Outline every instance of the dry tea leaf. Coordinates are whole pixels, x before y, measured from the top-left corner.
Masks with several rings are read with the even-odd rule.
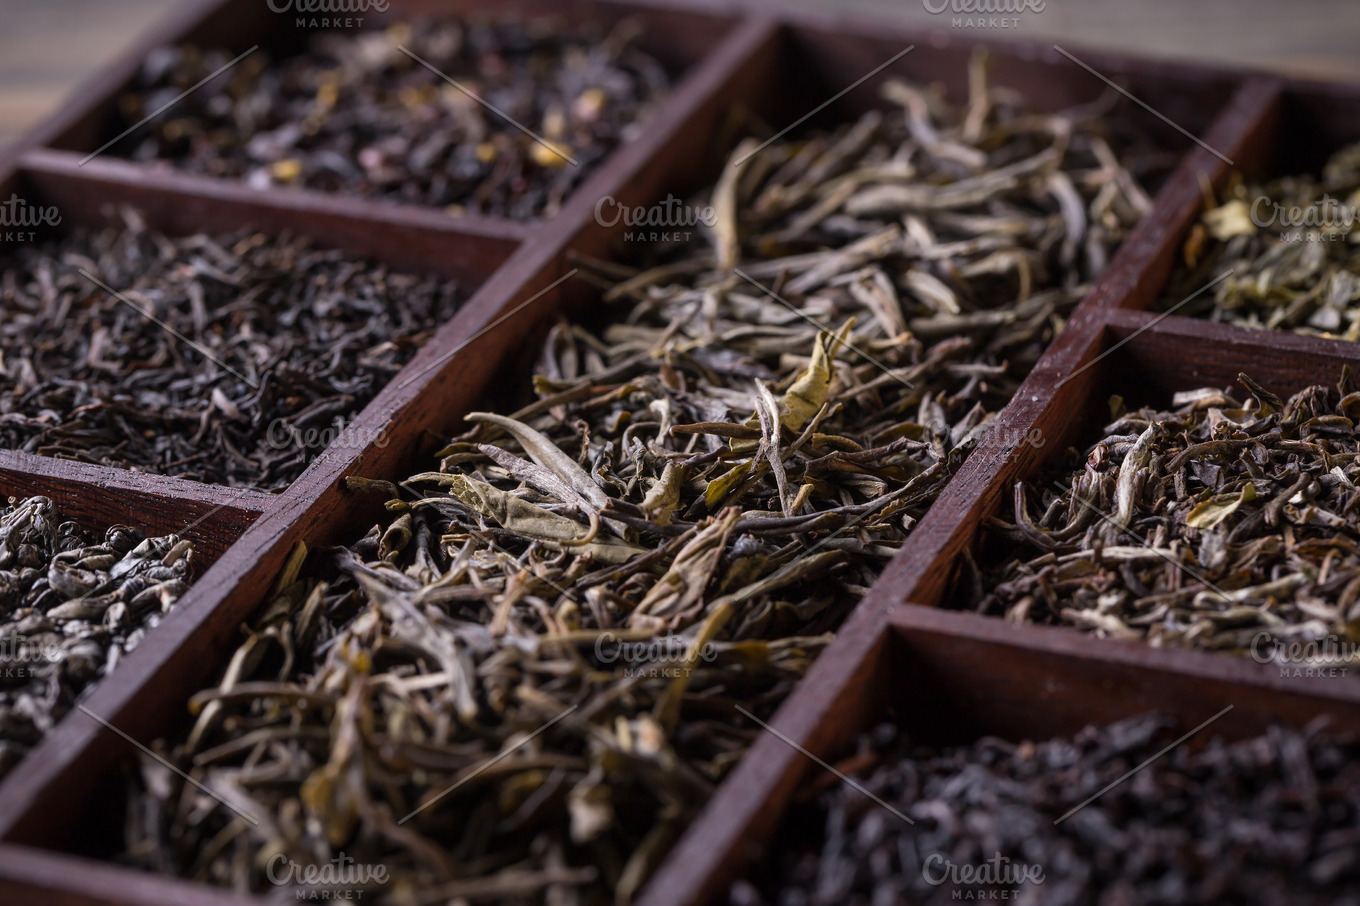
[[[349,422],[462,302],[458,285],[446,280],[402,274],[288,237],[276,239],[248,230],[221,237],[194,236],[173,238],[148,229],[140,214],[124,209],[122,226],[19,249],[0,264],[0,447],[234,486],[281,491],[329,446],[361,447],[380,439],[351,432]],[[80,273],[82,268],[137,305],[145,316]]]
[[[863,906],[907,902],[931,906],[968,901],[1081,904],[1148,903],[1182,906],[1210,902],[1320,906],[1349,902],[1359,875],[1353,827],[1360,805],[1360,748],[1354,740],[1273,727],[1258,737],[1227,743],[1218,739],[1161,750],[1177,739],[1170,722],[1150,714],[1102,727],[1088,726],[1072,737],[1018,743],[987,736],[967,746],[941,748],[909,739],[892,723],[860,736],[854,753],[838,765],[855,785],[814,774],[804,802],[785,816],[768,861],[730,889],[729,906]]]
[[[77,523],[66,520],[48,497],[11,499],[0,511],[0,777],[13,768],[55,725],[155,627],[188,587],[193,569],[193,544],[174,535],[152,538],[121,524],[109,528],[101,541]]]
[[[1184,314],[1247,327],[1289,330],[1300,333],[1360,340],[1360,270],[1356,255],[1357,212],[1360,208],[1360,158],[1353,144],[1332,154],[1320,175],[1291,175],[1265,182],[1250,182],[1235,174],[1217,204],[1210,198],[1199,230],[1193,233],[1184,251],[1185,266],[1174,274],[1160,305]],[[1191,295],[1231,270],[1231,274],[1188,301]]]
[[[1244,503],[1255,499],[1255,485],[1247,484],[1236,494],[1219,495],[1194,507],[1185,518],[1185,525],[1192,528],[1205,529],[1213,529],[1223,522]]]
[[[971,607],[1012,620],[1067,625],[1105,637],[1141,639],[1158,646],[1193,647],[1265,658],[1292,643],[1331,643],[1329,658],[1297,669],[1342,669],[1360,658],[1354,643],[1360,636],[1360,534],[1353,515],[1360,500],[1360,434],[1352,417],[1357,394],[1349,367],[1335,388],[1312,386],[1284,400],[1243,374],[1240,382],[1253,394],[1245,403],[1211,387],[1178,395],[1171,410],[1142,409],[1122,414],[1086,452],[1084,465],[1074,450],[1067,456],[1072,472],[1017,486],[1013,523],[995,520],[989,560],[960,589]]]
[[[641,27],[626,19],[607,32],[584,22],[476,18],[394,23],[384,30],[322,31],[310,34],[297,53],[277,58],[269,49],[256,50],[202,89],[177,97],[233,60],[239,51],[183,46],[162,48],[148,58],[132,90],[123,95],[110,138],[174,100],[173,108],[109,149],[139,161],[153,161],[185,171],[240,180],[256,188],[297,187],[422,204],[450,210],[527,219],[557,214],[566,196],[617,146],[636,134],[668,90],[670,77],[659,61],[640,48]]]

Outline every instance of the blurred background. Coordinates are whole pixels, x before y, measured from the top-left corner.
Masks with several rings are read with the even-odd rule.
[[[1015,27],[974,29],[980,37],[1065,42],[1072,45],[1123,50],[1160,57],[1258,67],[1296,75],[1334,79],[1360,79],[1360,4],[1349,0],[1043,0],[1041,11],[1021,14]],[[142,30],[184,0],[0,0],[0,148],[52,110],[79,82],[124,51]],[[748,0],[752,4],[803,10],[819,10],[928,28],[950,28],[951,11],[934,15],[928,10],[953,3],[987,5],[990,0]]]

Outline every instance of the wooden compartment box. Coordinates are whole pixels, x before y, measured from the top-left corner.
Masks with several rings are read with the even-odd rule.
[[[384,428],[389,444],[327,452],[280,495],[249,494],[233,505],[222,488],[0,452],[0,491],[85,502],[91,515],[106,520],[137,506],[149,531],[194,520],[213,561],[168,619],[84,704],[142,745],[182,724],[187,699],[223,667],[241,623],[261,605],[295,542],[314,547],[351,540],[374,521],[379,504],[344,487],[345,477],[397,478],[416,468],[505,375],[523,369],[525,352],[559,312],[589,304],[595,291],[570,276],[575,255],[625,255],[619,232],[597,224],[593,207],[605,195],[632,206],[683,195],[711,182],[750,121],[777,131],[864,78],[807,124],[839,122],[873,102],[878,79],[891,75],[944,84],[955,98],[967,88],[967,60],[978,42],[969,32],[906,32],[819,16],[653,2],[491,3],[478,0],[393,0],[390,17],[477,11],[551,13],[604,22],[638,16],[653,34],[649,48],[675,70],[671,91],[644,130],[590,174],[553,219],[522,223],[305,191],[270,191],[101,156],[80,162],[108,138],[112,105],[151,48],[195,37],[234,47],[296,39],[263,2],[200,0],[183,9],[0,159],[0,184],[79,223],[100,223],[110,204],[135,204],[162,230],[293,229],[326,244],[406,269],[449,274],[480,288],[355,421],[357,431]],[[1325,712],[1341,727],[1360,728],[1360,685],[1293,683],[1260,664],[1195,651],[1166,651],[943,610],[957,557],[976,542],[981,522],[1007,504],[1013,483],[1036,473],[1046,456],[1087,437],[1105,397],[1133,383],[1148,400],[1164,400],[1175,388],[1231,382],[1244,367],[1280,392],[1335,378],[1342,363],[1360,361],[1356,344],[1226,327],[1150,312],[1204,203],[1203,184],[1221,185],[1234,167],[1257,173],[1316,166],[1335,148],[1360,136],[1360,87],[1291,81],[1248,72],[1158,62],[1071,48],[1073,55],[1135,96],[1112,112],[1183,153],[1154,204],[997,421],[808,673],[642,891],[644,906],[680,906],[711,901],[766,848],[793,793],[815,765],[802,751],[831,758],[894,702],[904,703],[921,683],[939,690],[932,704],[904,711],[923,733],[959,737],[1056,733],[1157,708],[1190,726],[1232,703],[1219,729],[1234,737],[1258,732],[1275,719],[1297,726]],[[64,721],[0,786],[0,891],[6,904],[217,904],[261,902],[181,880],[152,876],[82,856],[109,818],[102,808],[133,745],[78,714]],[[1096,99],[1107,85],[1053,48],[1026,43],[991,43],[995,77],[1049,111]],[[1037,428],[1050,441],[1042,450],[1016,441]]]

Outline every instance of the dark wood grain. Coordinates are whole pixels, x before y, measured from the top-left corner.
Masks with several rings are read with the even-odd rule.
[[[438,210],[308,192],[287,192],[251,189],[239,183],[153,169],[112,158],[97,158],[81,166],[79,153],[35,149],[21,158],[19,176],[32,203],[57,206],[66,229],[74,225],[101,226],[117,222],[118,208],[129,205],[144,213],[150,226],[171,235],[204,232],[216,234],[253,226],[274,235],[287,231],[308,236],[317,246],[341,249],[355,256],[376,259],[399,269],[438,274],[475,285],[501,264],[528,235],[528,228],[510,221],[469,215],[455,217]]]
[[[61,512],[94,532],[116,524],[132,525],[150,535],[178,534],[195,543],[200,565],[217,560],[275,499],[272,495],[249,489],[224,488],[185,480],[0,449],[0,495],[11,497],[45,496],[52,499]]]
[[[92,860],[51,853],[35,848],[11,844],[0,844],[0,900],[7,906],[170,906],[260,906],[260,901],[215,888],[151,875]]]
[[[1236,377],[1243,371],[1283,398],[1315,384],[1334,387],[1346,365],[1360,372],[1360,343],[1284,332],[1261,330],[1184,317],[1132,311],[1112,312],[1108,324],[1111,343],[1125,343],[1115,355],[1117,371],[1104,382],[1111,393],[1120,385],[1134,382],[1169,399],[1173,391],[1202,387],[1233,387],[1238,393],[1247,393]]]
[[[1360,683],[1353,677],[1306,678],[1282,675],[1279,667],[1232,656],[1193,650],[1158,649],[1139,643],[1103,640],[1069,629],[1009,623],[999,619],[912,605],[894,607],[887,616],[896,634],[889,648],[889,661],[897,668],[889,696],[908,720],[920,723],[917,733],[947,741],[970,741],[988,733],[1015,740],[1039,740],[1073,733],[1089,724],[1105,724],[1152,711],[1168,715],[1188,730],[1230,705],[1233,710],[1214,723],[1212,732],[1228,738],[1252,737],[1274,722],[1300,729],[1318,717],[1327,717],[1333,730],[1360,732]],[[916,694],[925,687],[931,695]]]

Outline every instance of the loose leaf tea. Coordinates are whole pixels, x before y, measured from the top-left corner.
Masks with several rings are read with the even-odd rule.
[[[967,112],[910,85],[893,88],[907,112],[871,115],[837,136],[737,151],[713,191],[716,254],[680,248],[678,259],[641,270],[591,262],[613,319],[602,327],[563,321],[548,331],[533,382],[534,400],[511,413],[476,412],[430,468],[400,483],[352,479],[351,491],[386,495],[389,516],[359,541],[304,566],[300,550],[216,687],[195,695],[193,729],[160,750],[230,807],[148,759],[131,786],[126,858],[138,865],[247,890],[262,890],[271,858],[323,866],[344,855],[391,871],[381,894],[396,902],[628,903],[761,730],[738,706],[766,720],[929,507],[1141,206],[1141,194],[1090,125],[1057,117],[1025,118],[979,83]],[[818,198],[832,190],[844,202],[865,190],[914,187],[935,203],[899,199],[846,213]],[[777,284],[793,312],[732,270]],[[948,173],[968,198],[935,196]]]
[[[152,538],[122,524],[109,528],[101,541],[75,522],[65,519],[47,497],[12,499],[0,512],[0,777],[9,771],[80,699],[84,692],[109,672],[154,628],[187,588],[193,566],[193,544],[174,535]]]
[[[1169,725],[1152,714],[1034,744],[984,738],[969,746],[941,748],[917,744],[888,723],[859,739],[859,754],[843,766],[861,787],[915,822],[914,826],[831,774],[816,778],[821,793],[782,821],[784,830],[768,863],[757,875],[732,887],[731,906],[842,906],[896,903],[942,904],[963,901],[999,901],[1057,906],[1134,903],[1156,906],[1229,902],[1243,904],[1354,904],[1360,872],[1360,847],[1354,830],[1360,819],[1360,746],[1309,729],[1301,733],[1274,727],[1259,737],[1227,744],[1218,739],[1178,746],[1123,782],[1115,783],[1176,739]]]
[[[605,339],[640,353],[683,329],[689,339],[683,350],[701,367],[745,392],[751,380],[793,379],[788,361],[776,372],[758,365],[773,355],[806,357],[808,321],[834,333],[855,317],[853,341],[844,357],[853,371],[840,407],[883,420],[872,435],[880,441],[925,439],[951,450],[1005,402],[1131,227],[1151,206],[1140,179],[1159,179],[1170,160],[1144,147],[1117,150],[1094,109],[1071,114],[1029,114],[1011,92],[987,86],[988,57],[978,53],[971,63],[968,105],[952,106],[935,90],[891,80],[881,92],[893,107],[868,112],[851,125],[802,141],[742,144],[733,154],[702,212],[711,208],[710,250],[695,243],[664,245],[657,265],[637,272],[610,265],[611,276],[624,278],[605,299],[630,299],[661,316],[611,329]],[[750,438],[762,422],[754,415],[748,422]],[[666,238],[689,237],[691,232],[668,230]],[[943,377],[949,390],[926,386]],[[803,419],[818,408],[800,403]],[[706,348],[721,340],[720,354]]]
[[[1218,202],[1211,204],[1184,244],[1182,267],[1175,274],[1161,303],[1162,309],[1177,307],[1177,314],[1197,316],[1247,327],[1288,330],[1360,341],[1360,252],[1356,251],[1360,227],[1355,218],[1360,197],[1360,145],[1351,145],[1335,153],[1326,163],[1320,178],[1305,174],[1285,177],[1264,183],[1250,183],[1236,175]],[[1231,271],[1230,275],[1184,305],[1178,304],[1215,278]]]
[[[641,26],[626,20],[607,33],[585,25],[559,26],[549,20],[398,23],[383,31],[315,33],[300,53],[277,60],[267,49],[256,51],[109,151],[145,161],[161,159],[182,170],[242,180],[255,187],[303,187],[523,219],[556,214],[566,196],[612,149],[636,134],[667,89],[668,77],[661,65],[635,45]],[[236,53],[184,46],[164,49],[148,58],[134,91],[123,97],[121,132],[235,59]]]
[[[1055,484],[1045,480],[1015,486],[1014,523],[993,520],[992,531],[1016,546],[1012,557],[973,576],[964,591],[975,609],[1012,620],[1068,625],[1109,638],[1142,639],[1156,646],[1192,646],[1268,658],[1284,643],[1317,641],[1354,642],[1360,622],[1360,534],[1355,527],[1360,441],[1355,425],[1360,399],[1349,367],[1335,388],[1312,386],[1284,401],[1243,374],[1247,402],[1212,388],[1176,394],[1171,411],[1122,412],[1084,456],[1069,452],[1073,471]]]
[[[223,237],[172,238],[147,229],[140,216],[128,210],[123,227],[77,233],[49,244],[19,249],[0,264],[0,446],[228,485],[281,491],[331,442],[361,445],[382,440],[348,435],[348,423],[462,301],[457,286],[444,280],[393,273],[381,265],[350,260],[339,251],[314,249],[301,237],[272,238],[247,230]],[[82,269],[119,294],[121,299],[89,279]]]

